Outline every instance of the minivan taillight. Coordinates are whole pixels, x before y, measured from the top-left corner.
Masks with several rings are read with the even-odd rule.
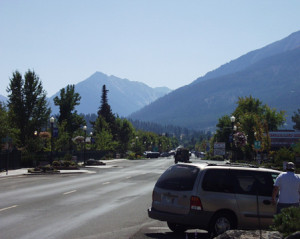
[[[202,204],[200,198],[196,196],[192,196],[190,199],[190,208],[191,210],[195,210],[199,211],[203,210]]]

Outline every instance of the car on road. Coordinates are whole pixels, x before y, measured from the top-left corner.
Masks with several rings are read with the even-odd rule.
[[[160,153],[159,152],[145,151],[144,154],[145,157],[148,158],[156,158],[160,157]]]
[[[225,164],[223,165],[204,163],[178,163],[168,168],[159,178],[154,187],[152,197],[152,204],[148,211],[148,216],[153,219],[167,222],[168,226],[172,231],[181,233],[189,229],[201,229],[206,230],[213,236],[221,234],[226,230],[235,229],[260,229],[267,228],[271,225],[276,208],[271,202],[273,184],[280,171],[252,166],[246,165]]]
[[[190,154],[189,150],[185,148],[177,148],[174,156],[175,160],[174,161],[176,165],[178,162],[182,162],[186,163],[189,162]]]

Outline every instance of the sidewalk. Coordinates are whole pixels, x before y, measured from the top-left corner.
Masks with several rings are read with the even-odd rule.
[[[94,168],[110,168],[115,166],[114,163],[125,160],[127,159],[115,159],[111,160],[108,160],[103,162],[107,165],[93,166],[86,166],[83,168],[76,170],[59,170],[59,173],[61,174],[65,174],[84,173],[94,173],[96,172],[91,170]],[[40,175],[42,174],[51,175],[51,173],[28,173],[28,169],[30,168],[20,168],[22,169],[8,170],[8,172],[4,171],[0,172],[0,178],[3,177],[12,176],[31,175]]]
[[[4,171],[0,173],[0,178],[3,177],[13,176],[30,175],[43,175],[60,174],[66,174],[83,173],[95,173],[95,171],[88,170],[84,169],[72,170],[60,170],[56,173],[29,173],[28,170],[30,168],[21,168],[23,169],[9,170],[7,171],[9,172]]]

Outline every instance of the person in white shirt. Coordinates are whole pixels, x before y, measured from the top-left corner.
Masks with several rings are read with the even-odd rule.
[[[300,177],[294,173],[295,169],[295,166],[293,162],[288,162],[286,166],[286,168],[287,172],[281,173],[276,179],[274,185],[272,196],[272,201],[275,205],[276,203],[276,197],[279,192],[279,196],[277,204],[277,208],[276,213],[280,213],[283,208],[292,207],[292,206],[297,207],[299,207],[300,193]]]

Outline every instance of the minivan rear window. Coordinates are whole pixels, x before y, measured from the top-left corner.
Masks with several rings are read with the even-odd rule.
[[[199,171],[199,168],[193,166],[177,164],[172,166],[163,173],[158,180],[156,184],[156,187],[169,190],[180,191],[190,191],[192,190]]]

